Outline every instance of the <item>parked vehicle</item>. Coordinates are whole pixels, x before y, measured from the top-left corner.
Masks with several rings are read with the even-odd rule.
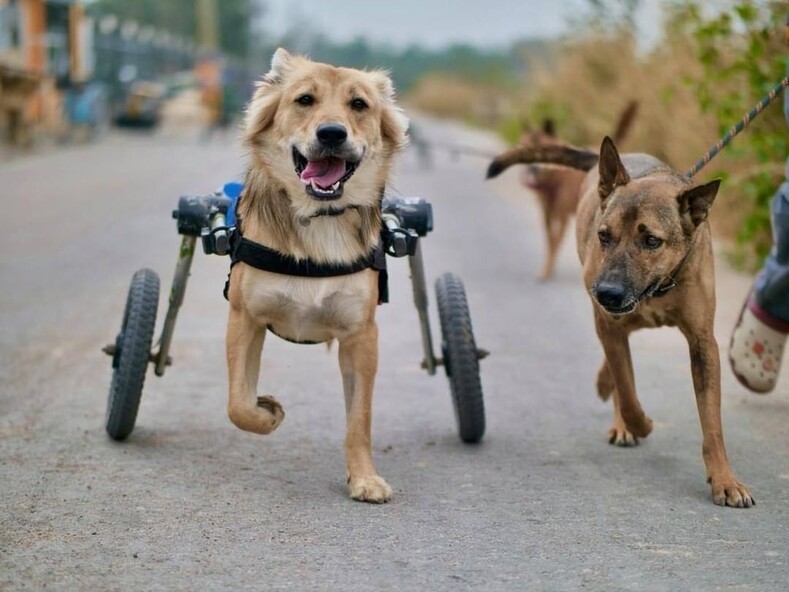
[[[162,83],[151,81],[140,80],[131,83],[126,93],[116,111],[114,119],[116,125],[130,127],[142,127],[151,128],[157,126],[160,121],[161,109],[167,96],[167,87]]]

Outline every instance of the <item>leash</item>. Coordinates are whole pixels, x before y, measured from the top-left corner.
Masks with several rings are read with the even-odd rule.
[[[712,160],[727,144],[756,118],[766,106],[770,104],[789,84],[789,76],[786,76],[777,84],[735,125],[688,170],[685,174],[686,177],[691,178],[702,168]],[[787,44],[789,44],[789,19],[788,17],[785,29],[785,36]]]
[[[686,177],[691,178],[702,168],[707,164],[737,135],[755,119],[767,105],[769,105],[789,84],[789,76],[787,76],[777,84],[735,125],[690,168],[685,174]]]

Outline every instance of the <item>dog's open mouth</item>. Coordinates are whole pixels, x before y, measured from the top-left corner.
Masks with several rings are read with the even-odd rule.
[[[334,200],[342,197],[344,184],[350,179],[358,166],[358,162],[349,161],[335,156],[330,156],[314,160],[310,160],[293,147],[293,157],[296,173],[305,187],[307,194],[318,200]]]

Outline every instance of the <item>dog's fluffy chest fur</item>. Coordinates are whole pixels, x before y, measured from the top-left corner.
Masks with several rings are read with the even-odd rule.
[[[377,289],[377,273],[369,269],[352,275],[329,278],[305,278],[281,275],[246,267],[241,285],[242,293],[250,314],[260,323],[269,326],[278,336],[295,341],[323,342],[344,337],[359,330],[373,312],[369,307],[378,300],[372,292]]]
[[[284,249],[287,253],[297,258],[310,258],[318,262],[339,262],[346,263],[354,261],[369,254],[372,245],[377,241],[379,230],[378,217],[373,225],[366,225],[363,231],[360,227],[359,213],[355,211],[347,211],[344,215],[336,217],[326,216],[314,219],[305,227],[297,226],[298,240],[291,240]]]

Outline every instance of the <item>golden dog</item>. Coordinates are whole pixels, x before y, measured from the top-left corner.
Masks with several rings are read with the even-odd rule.
[[[381,199],[395,153],[405,145],[408,121],[395,103],[393,85],[385,72],[367,72],[317,63],[278,49],[247,110],[244,138],[251,152],[251,162],[238,208],[238,228],[243,237],[285,256],[288,260],[318,266],[346,266],[369,256],[379,245],[381,226]],[[370,268],[334,277],[300,277],[261,270],[241,261],[232,267],[228,292],[230,307],[226,342],[229,377],[228,415],[239,429],[267,435],[279,426],[285,416],[281,405],[272,396],[256,396],[261,354],[267,329],[288,340],[300,342],[339,342],[339,359],[345,395],[347,427],[345,446],[349,495],[355,500],[384,503],[392,496],[390,486],[376,472],[371,455],[371,404],[377,364],[377,329],[375,314],[378,297],[378,272]]]
[[[719,180],[695,187],[688,178],[652,156],[644,154],[626,154],[621,159],[611,138],[605,137],[599,153],[566,146],[512,149],[493,160],[487,173],[490,178],[514,163],[547,162],[589,171],[582,187],[582,198],[578,208],[577,247],[583,267],[583,280],[593,302],[595,325],[605,356],[597,378],[598,395],[605,401],[613,394],[614,422],[608,433],[610,443],[629,447],[652,431],[652,421],[644,414],[636,394],[629,340],[629,333],[647,327],[676,326],[688,341],[693,382],[703,436],[702,453],[715,504],[749,508],[755,502],[747,487],[737,480],[726,456],[722,432],[720,405],[721,388],[719,352],[713,329],[716,302],[713,253],[707,214],[718,192]]]

